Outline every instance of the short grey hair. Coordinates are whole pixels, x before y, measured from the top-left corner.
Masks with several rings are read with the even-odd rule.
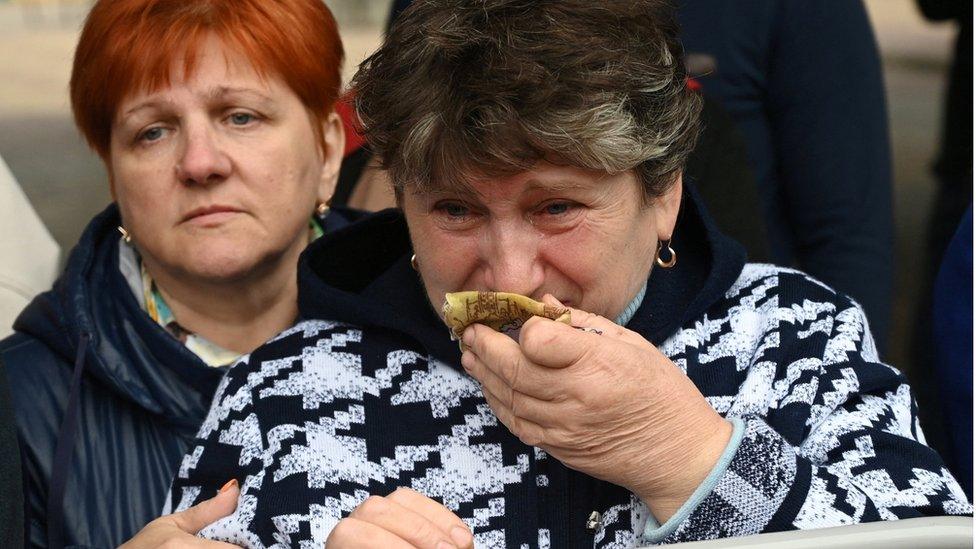
[[[353,81],[356,107],[367,142],[389,173],[398,195],[410,184],[419,189],[468,186],[481,178],[518,174],[542,159],[612,173],[635,169],[647,199],[662,195],[676,180],[697,140],[701,98],[688,88],[673,5],[665,0],[415,0],[395,23],[382,47],[362,64]]]

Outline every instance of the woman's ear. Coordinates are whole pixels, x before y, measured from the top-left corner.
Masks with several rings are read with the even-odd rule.
[[[345,142],[345,136],[342,122],[338,115],[333,111],[322,124],[322,132],[325,148],[322,152],[323,156],[322,170],[317,197],[319,202],[326,203],[331,199],[335,191],[343,158]]]
[[[113,202],[118,203],[118,190],[116,180],[114,176],[114,171],[110,162],[106,161],[105,163],[107,178],[108,178],[109,188],[110,195]]]
[[[655,217],[656,228],[659,240],[664,241],[672,238],[676,224],[678,213],[680,209],[683,192],[683,177],[680,171],[675,175],[675,180],[668,190],[662,195],[655,199],[653,207],[657,210]]]

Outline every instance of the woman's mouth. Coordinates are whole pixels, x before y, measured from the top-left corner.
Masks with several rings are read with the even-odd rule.
[[[192,210],[184,216],[183,221],[197,226],[206,227],[216,226],[224,223],[235,217],[242,212],[238,209],[230,206],[220,205],[211,205]]]

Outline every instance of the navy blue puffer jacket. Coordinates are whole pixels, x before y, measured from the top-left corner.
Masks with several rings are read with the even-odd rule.
[[[33,547],[115,547],[134,536],[146,523],[158,516],[180,460],[204,418],[224,369],[209,367],[143,312],[119,269],[119,212],[113,204],[91,221],[70,256],[65,270],[52,289],[36,297],[15,322],[16,333],[0,343],[0,358],[10,385],[27,487],[27,538]],[[341,215],[329,215],[326,230],[345,223]]]

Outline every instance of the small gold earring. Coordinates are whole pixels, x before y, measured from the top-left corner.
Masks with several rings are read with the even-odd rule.
[[[677,255],[675,251],[671,246],[671,239],[669,238],[663,245],[659,240],[657,251],[656,264],[662,268],[668,269],[674,266],[677,259]],[[665,260],[662,257],[660,251],[666,248],[669,255],[669,259]]]
[[[124,242],[129,243],[131,242],[131,236],[129,233],[123,226],[119,225],[117,229],[121,234],[124,241]]]
[[[315,211],[320,218],[326,216],[330,210],[330,207],[327,202],[321,202],[317,204]]]
[[[418,263],[416,254],[413,254],[410,259],[410,263],[412,267],[415,271],[418,271]]]

